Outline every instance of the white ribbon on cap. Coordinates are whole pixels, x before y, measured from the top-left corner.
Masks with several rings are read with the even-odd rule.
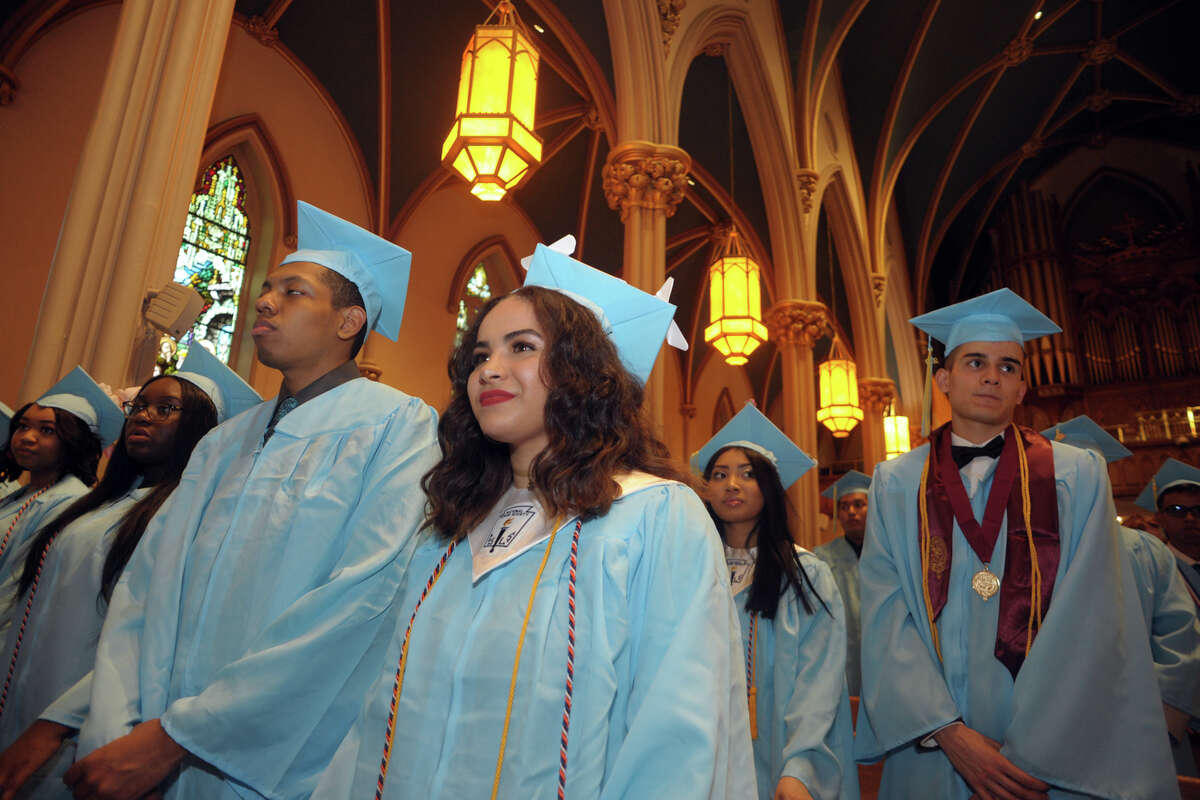
[[[672,319],[666,337],[667,343],[677,349],[686,351],[689,347],[688,343],[677,323]],[[569,234],[546,246],[550,249],[567,256],[571,256],[575,252],[577,241],[573,235]],[[659,299],[669,303],[674,281],[673,277],[668,277],[662,286],[654,295]],[[523,270],[528,271],[533,254],[520,259],[520,263]],[[582,297],[568,290],[560,290],[565,294],[578,302]],[[581,303],[595,312],[598,306],[590,301]],[[596,315],[601,319],[602,324],[608,325],[607,317],[602,312]],[[611,329],[606,328],[606,332]]]

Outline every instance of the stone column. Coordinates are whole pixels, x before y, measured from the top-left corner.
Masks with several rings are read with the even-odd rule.
[[[864,411],[864,418],[862,424],[862,439],[864,472],[871,474],[875,465],[887,459],[883,427],[883,418],[896,397],[895,382],[886,378],[863,377],[859,379],[859,398]]]
[[[142,304],[146,291],[172,279],[233,13],[234,0],[125,0],[97,109],[81,155],[49,277],[20,397],[34,397],[74,364],[82,364],[96,379],[118,386],[146,379],[147,353],[158,338],[142,321]]]
[[[817,402],[815,372],[812,351],[817,340],[826,333],[829,322],[828,310],[824,304],[816,301],[783,300],[767,311],[766,320],[770,338],[778,347],[782,378],[781,429],[809,455],[815,457],[817,452]],[[814,468],[801,477],[788,491],[795,515],[792,520],[793,530],[797,543],[810,549],[819,543],[819,491],[818,470]]]
[[[674,214],[685,193],[691,162],[687,153],[676,147],[641,141],[629,141],[614,147],[609,153],[602,172],[604,193],[611,209],[619,210],[625,227],[624,250],[624,280],[645,291],[656,292],[665,280],[666,219]],[[666,413],[665,389],[662,364],[657,363],[646,385],[646,406],[651,418],[661,431]]]

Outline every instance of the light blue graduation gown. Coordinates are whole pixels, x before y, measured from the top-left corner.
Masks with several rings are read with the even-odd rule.
[[[846,623],[843,603],[828,566],[807,550],[797,548],[800,561],[820,599],[808,596],[814,613],[807,613],[791,588],[781,597],[774,619],[758,618],[755,653],[757,737],[753,742],[759,800],[772,800],[779,780],[784,776],[800,779],[815,800],[857,800],[859,794],[857,769],[853,755],[852,715],[845,681]],[[748,588],[735,595],[741,627],[743,660],[748,652],[751,618],[744,605],[750,593]]]
[[[984,602],[969,586],[982,564],[955,523],[948,600],[937,621],[943,658],[940,664],[930,634],[923,597],[917,510],[920,476],[929,445],[877,466],[871,487],[866,540],[860,568],[863,615],[863,692],[855,752],[862,762],[886,757],[880,797],[967,798],[972,794],[941,749],[920,749],[917,741],[958,717],[976,731],[1002,743],[1002,753],[1015,765],[1051,785],[1053,798],[1071,797],[1073,792],[1107,798],[1163,798],[1179,796],[1141,606],[1121,549],[1106,467],[1097,454],[1053,442],[1061,555],[1049,611],[1016,680],[994,655],[999,597]],[[994,461],[971,500],[980,519],[995,469]],[[990,563],[991,572],[1003,576],[1006,540],[1002,526]]]
[[[1129,562],[1140,596],[1163,703],[1185,712],[1194,717],[1200,716],[1200,627],[1197,621],[1196,608],[1178,568],[1175,556],[1167,546],[1148,533],[1121,526],[1122,540],[1130,557]],[[1177,772],[1181,774],[1196,775],[1196,766],[1187,737],[1172,748]]]
[[[847,636],[846,676],[850,695],[858,696],[861,690],[861,609],[858,574],[858,555],[843,535],[813,549],[813,553],[829,566],[845,608]]]
[[[704,505],[691,490],[677,483],[641,480],[642,489],[631,488],[637,474],[622,483],[625,493],[603,517],[584,522],[579,540],[573,706],[568,739],[567,798],[671,798],[741,800],[754,797],[755,785],[737,621],[720,542]],[[384,795],[394,800],[490,797],[518,638],[534,579],[549,542],[540,543],[473,582],[470,546],[461,542],[415,618]],[[566,684],[569,558],[574,520],[559,528],[529,616],[498,796],[512,800],[556,799],[560,741]],[[387,657],[358,720],[319,785],[315,798],[373,797],[380,765],[387,717],[405,626],[447,542],[427,532],[417,547],[401,587],[395,611],[400,617]]]
[[[31,606],[27,595],[17,597],[14,615],[15,624],[9,628],[0,653],[0,670],[8,673],[27,606],[30,614],[26,623],[6,706],[0,717],[0,749],[9,747],[40,715],[43,710],[91,670],[105,609],[100,593],[103,565],[115,533],[129,510],[151,489],[134,489],[69,524],[57,535],[47,555]],[[75,740],[72,736],[23,788],[20,797],[71,798],[71,793],[60,779],[74,761]]]
[[[384,626],[402,569],[396,557],[422,520],[425,501],[418,480],[436,462],[435,414],[426,404],[381,384],[357,378],[319,395],[283,417],[265,446],[261,440],[276,404],[266,402],[213,429],[196,447],[178,488],[152,521],[114,592],[99,644],[90,695],[90,712],[80,732],[80,756],[121,736],[141,721],[160,718],[165,731],[191,754],[167,793],[171,798],[306,797],[354,719],[370,681],[374,679],[391,631]]]
[[[74,475],[67,474],[35,499],[20,516],[0,557],[0,636],[4,635],[10,625],[13,605],[30,544],[38,531],[54,519],[74,501],[88,491],[88,487]],[[28,490],[19,488],[0,501],[0,540],[12,524],[21,507],[29,496]]]

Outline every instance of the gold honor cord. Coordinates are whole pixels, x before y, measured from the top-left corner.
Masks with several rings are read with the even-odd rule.
[[[513,665],[505,716],[491,795],[491,800],[497,799],[509,727],[514,700],[519,666],[528,624],[539,584],[562,519],[561,515],[554,523],[554,527],[530,591],[529,600],[522,624]]]
[[[928,577],[930,559],[931,539],[931,533],[929,528],[927,502],[927,488],[928,476],[934,444],[931,440],[929,444],[929,451],[922,470],[919,493],[919,502],[920,536],[923,595],[934,648],[940,662],[942,658],[939,633],[934,616]]]
[[[1042,626],[1041,593],[1041,573],[1035,545],[1031,519],[1031,500],[1029,486],[1029,467],[1024,444],[1019,430],[1014,423],[1011,428],[1016,440],[1019,463],[1022,512],[1031,561],[1031,608],[1027,626],[1026,657],[1030,652],[1035,633]],[[935,650],[940,662],[942,657],[938,630],[933,612],[928,578],[931,538],[928,519],[927,498],[927,486],[930,463],[934,444],[930,441],[930,449],[923,468],[919,491],[920,543],[924,602]]]
[[[751,621],[748,651],[747,655],[748,669],[748,705],[750,734],[752,740],[757,740],[758,736],[757,722],[756,655],[757,623],[758,614],[751,612],[750,617]]]

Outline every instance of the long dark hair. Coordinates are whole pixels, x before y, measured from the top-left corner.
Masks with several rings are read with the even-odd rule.
[[[482,308],[450,358],[448,370],[452,386],[452,399],[439,421],[438,435],[443,457],[421,480],[429,500],[430,514],[426,523],[448,539],[464,537],[489,511],[513,482],[509,447],[484,435],[471,409],[467,390],[480,323],[498,303],[514,295],[529,303],[548,340],[541,365],[542,377],[549,389],[543,417],[549,445],[531,463],[531,483],[549,515],[576,513],[587,519],[605,514],[621,491],[614,476],[635,469],[668,479],[681,480],[664,445],[655,435],[642,409],[643,387],[624,367],[614,346],[591,311],[561,293],[539,287],[524,287],[509,295],[495,298]]]
[[[149,521],[178,484],[194,446],[218,422],[215,407],[207,395],[187,380],[176,379],[180,385],[182,411],[174,442],[170,448],[165,477],[126,513],[112,541],[102,569],[101,595],[106,601],[140,540]],[[73,502],[64,512],[38,532],[28,552],[19,587],[19,595],[24,595],[32,584],[43,552],[49,542],[72,522],[126,493],[143,473],[143,466],[130,458],[125,445],[124,429],[110,459],[103,477],[93,489]],[[158,376],[143,384],[142,390],[155,381],[171,376]]]
[[[714,452],[705,467],[704,478],[708,481],[718,457],[729,449],[741,449],[747,458],[763,499],[763,508],[756,525],[757,537],[757,553],[752,583],[747,593],[746,610],[772,620],[777,610],[779,599],[791,588],[796,594],[806,612],[812,615],[814,608],[808,596],[810,592],[828,613],[828,607],[816,591],[799,561],[788,521],[786,494],[774,464],[754,450],[733,445]],[[724,542],[725,538],[724,523],[714,511],[710,502],[706,499],[705,504]]]
[[[73,414],[58,408],[54,408],[56,430],[62,446],[60,477],[67,474],[75,475],[81,482],[90,487],[96,482],[96,475],[102,447],[98,438],[85,423]],[[30,401],[13,414],[8,427],[8,435],[0,448],[0,481],[15,481],[24,470],[16,461],[11,452],[11,441],[24,414],[34,403]]]

